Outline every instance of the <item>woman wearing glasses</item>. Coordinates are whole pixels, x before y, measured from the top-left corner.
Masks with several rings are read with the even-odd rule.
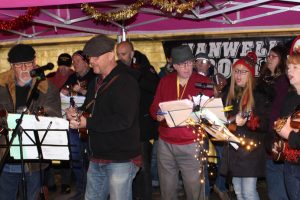
[[[266,97],[260,93],[254,91],[254,84],[255,66],[258,58],[254,52],[249,52],[246,56],[238,60],[233,64],[231,80],[228,92],[225,98],[226,106],[231,106],[233,107],[232,111],[228,112],[228,117],[235,120],[236,128],[235,133],[231,130],[237,137],[242,138],[244,142],[234,145],[229,144],[224,150],[221,172],[232,177],[232,181],[236,195],[238,200],[258,200],[259,196],[256,188],[257,178],[264,176],[264,149],[262,143],[262,130],[265,129],[267,123],[263,115],[266,113],[267,103]]]
[[[272,159],[272,144],[276,138],[275,136],[276,134],[273,128],[274,121],[279,117],[280,113],[280,109],[283,105],[284,99],[288,91],[289,83],[287,77],[285,73],[286,68],[286,64],[287,50],[282,45],[277,45],[271,49],[267,57],[265,65],[262,67],[257,87],[258,91],[266,94],[270,103],[269,127],[265,135],[264,143],[266,148],[267,155],[266,164],[266,179],[269,199],[276,200],[288,200],[283,177],[283,163],[278,161],[274,162]]]
[[[290,116],[283,127],[276,130],[281,137],[287,140],[288,147],[285,151],[284,176],[284,180],[289,199],[292,200],[296,200],[300,199],[300,135],[299,131],[300,121],[300,83],[300,54],[296,53],[288,57],[287,62],[287,75],[291,85],[293,86],[293,89],[289,91],[285,99],[283,106],[281,110],[281,117]],[[277,126],[276,122],[274,126]]]

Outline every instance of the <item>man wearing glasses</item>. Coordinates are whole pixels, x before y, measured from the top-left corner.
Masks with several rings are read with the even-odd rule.
[[[186,196],[187,200],[203,199],[203,184],[200,183],[200,175],[199,171],[201,167],[200,162],[194,157],[198,154],[197,151],[199,150],[196,143],[197,137],[193,132],[193,129],[185,126],[170,128],[166,124],[164,115],[160,114],[159,103],[169,101],[187,99],[192,96],[196,96],[200,93],[209,96],[213,96],[213,91],[211,90],[196,88],[194,83],[209,83],[210,79],[193,71],[194,63],[194,57],[189,46],[183,45],[172,49],[171,54],[174,69],[176,70],[176,73],[172,73],[162,78],[157,88],[155,97],[150,109],[151,116],[155,119],[160,122],[159,131],[159,136],[157,153],[158,157],[158,168],[160,183],[161,195],[161,199],[168,200],[177,199],[177,193],[176,193],[179,180],[179,172],[181,172]]]
[[[27,100],[34,85],[37,79],[30,76],[30,71],[36,67],[36,62],[35,51],[30,45],[18,44],[11,48],[8,54],[8,62],[10,63],[11,69],[0,74],[0,107],[10,113],[16,113],[19,111],[23,111],[26,106]],[[39,107],[43,106],[45,113],[50,116],[61,117],[59,93],[55,86],[46,80],[42,80],[38,85],[36,94],[33,96],[33,100],[28,108],[30,113],[34,112],[38,112]],[[17,199],[18,188],[21,181],[21,165],[18,163],[12,163],[7,160],[6,161],[0,176],[0,195],[1,199],[12,200]],[[39,164],[37,163],[25,163],[25,172],[27,199],[31,200],[36,198],[41,185],[40,179]],[[6,136],[0,135],[0,144],[6,144]],[[2,159],[5,148],[0,148],[0,159]],[[46,168],[47,164],[42,164],[42,169]],[[18,193],[22,196],[22,192]]]

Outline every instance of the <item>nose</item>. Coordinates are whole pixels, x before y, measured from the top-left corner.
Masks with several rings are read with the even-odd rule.
[[[30,68],[28,67],[23,63],[22,64],[20,68],[22,71],[26,71],[28,69],[26,68]]]

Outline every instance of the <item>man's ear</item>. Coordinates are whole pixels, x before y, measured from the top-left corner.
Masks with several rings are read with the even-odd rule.
[[[131,60],[134,56],[134,51],[131,51],[130,56]]]
[[[35,68],[39,67],[36,65],[36,56],[33,60],[33,67]]]
[[[109,55],[109,60],[113,59],[114,61],[116,57],[116,55],[114,51],[109,52],[109,53],[108,57]]]

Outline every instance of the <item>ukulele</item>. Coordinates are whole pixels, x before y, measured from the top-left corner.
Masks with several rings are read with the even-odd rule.
[[[289,147],[287,140],[279,137],[276,137],[273,143],[272,148],[272,158],[273,160],[278,162],[282,162],[286,160],[292,161],[296,161],[300,155],[300,150],[294,150]],[[290,126],[294,129],[300,130],[300,106],[297,106],[296,110],[291,116]],[[287,117],[285,118],[281,118],[275,121],[274,129],[276,132],[280,132],[284,125],[285,125],[287,121]],[[295,160],[289,160],[287,157],[289,153],[293,153],[295,155],[299,155],[295,157]]]
[[[87,112],[80,111],[78,110],[75,102],[73,97],[70,97],[70,106],[71,108],[75,108],[76,112],[76,120],[79,121],[81,116],[85,117],[86,118],[90,116],[91,115]],[[86,128],[79,128],[78,131],[80,139],[84,140],[85,141],[86,141],[88,136],[88,132]]]
[[[230,132],[235,133],[237,128],[237,124],[235,123],[236,117],[239,114],[232,116],[228,118],[227,123],[228,123],[227,127]],[[242,118],[245,118],[243,119],[250,117],[251,113],[251,111],[246,111],[248,112],[242,112],[240,113]]]

